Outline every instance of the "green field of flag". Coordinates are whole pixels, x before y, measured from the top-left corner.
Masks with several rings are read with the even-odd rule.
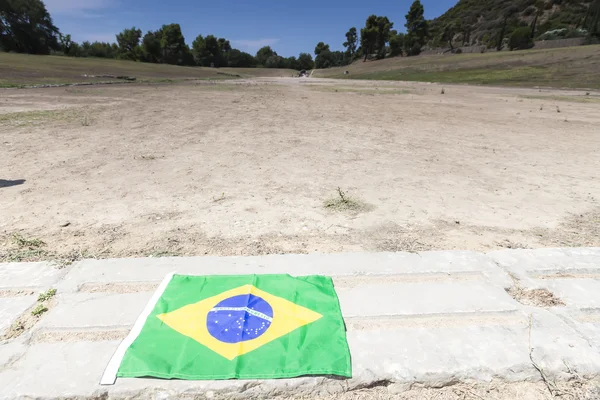
[[[236,378],[247,379],[289,378],[305,375],[334,375],[351,378],[351,364],[345,329],[338,300],[331,278],[320,276],[293,277],[285,275],[199,276],[169,275],[163,282],[130,333],[117,350],[104,373],[101,383],[112,384],[117,377],[151,377],[195,380]]]

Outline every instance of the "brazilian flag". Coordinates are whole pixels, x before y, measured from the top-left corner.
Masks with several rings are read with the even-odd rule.
[[[198,276],[169,275],[164,280],[127,338],[120,345],[104,373],[101,384],[114,384],[116,377],[154,377],[168,379],[205,380],[238,378],[243,379],[260,379],[287,378],[305,375],[334,375],[351,378],[350,355],[338,299],[331,278],[320,276],[293,277],[285,275]]]

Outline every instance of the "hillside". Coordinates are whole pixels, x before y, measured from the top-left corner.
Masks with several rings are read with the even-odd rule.
[[[497,85],[530,87],[539,86],[545,87],[592,88],[600,89],[600,45],[592,45],[543,50],[530,50],[506,52],[492,52],[481,54],[452,54],[412,57],[397,57],[371,62],[356,62],[350,66],[318,70],[314,72],[313,77],[352,79],[396,80]],[[350,74],[345,74],[346,69]]]
[[[433,39],[432,46],[439,45],[439,36],[445,27],[452,24],[456,34],[454,38],[458,45],[487,45],[491,47],[495,46],[499,32],[501,31],[506,17],[506,25],[505,36],[510,34],[513,30],[521,26],[531,26],[537,16],[535,35],[536,38],[545,32],[563,28],[569,29],[561,34],[567,37],[575,35],[574,30],[580,28],[588,26],[591,21],[588,11],[592,2],[597,0],[459,0],[457,4],[442,15],[429,23]]]
[[[223,68],[187,67],[164,64],[156,64],[97,58],[78,58],[55,56],[33,55],[0,52],[0,87],[17,87],[27,85],[110,81],[111,79],[90,77],[90,75],[123,75],[136,77],[138,81],[160,82],[189,79],[225,79],[235,75],[243,77],[266,76],[290,76],[297,72],[292,70],[282,69],[250,68]]]

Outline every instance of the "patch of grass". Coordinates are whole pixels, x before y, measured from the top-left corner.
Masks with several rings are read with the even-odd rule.
[[[0,253],[0,261],[9,262],[21,262],[25,261],[36,260],[47,257],[49,253],[42,248],[45,244],[42,240],[35,238],[27,238],[18,233],[13,233],[10,237],[10,241],[14,247]]]
[[[44,302],[49,300],[55,296],[57,291],[56,289],[52,288],[45,292],[40,293],[38,298],[38,302]]]
[[[38,304],[31,312],[32,315],[38,317],[48,311],[48,309],[45,305],[41,304]]]
[[[498,85],[529,86],[533,81],[538,85],[548,86],[552,84],[552,75],[548,73],[547,69],[543,67],[521,67],[523,68],[503,69],[496,70],[488,69],[477,69],[430,71],[424,71],[409,69],[376,73],[368,73],[362,74],[356,79],[385,80],[416,81],[447,83],[477,84],[480,85],[491,84]]]
[[[351,197],[339,187],[337,189],[337,197],[324,201],[324,208],[330,210],[339,212],[344,211],[361,212],[371,210],[372,206]]]
[[[87,113],[85,113],[82,118],[81,122],[82,126],[86,126],[84,127],[90,126],[92,122],[91,119]]]
[[[18,233],[12,233],[11,238],[12,242],[20,248],[26,248],[33,249],[41,247],[46,244],[42,240],[35,238],[27,238],[22,235]]]
[[[49,258],[56,268],[61,269],[73,264],[73,263],[83,259],[95,259],[99,258],[102,253],[94,254],[86,250],[79,249],[75,249],[70,251],[66,253],[56,254],[51,254]]]
[[[148,257],[154,258],[173,257],[178,257],[183,256],[179,253],[174,251],[168,250],[159,249],[155,249],[145,255]]]
[[[38,238],[28,238],[18,233],[14,233],[8,236],[8,241],[4,244],[9,243],[13,245],[4,248],[0,248],[0,262],[26,262],[49,261],[57,268],[63,268],[79,260],[86,258],[99,258],[102,254],[93,254],[86,250],[77,249],[62,253],[47,251],[43,247],[47,244]]]
[[[25,112],[15,112],[3,114],[0,114],[0,124],[7,123],[12,123],[18,125],[23,125],[40,121],[54,118],[54,111],[27,111]]]
[[[218,203],[224,201],[226,199],[225,192],[224,192],[218,197],[213,197],[212,201],[214,202],[212,203]]]
[[[34,126],[44,124],[50,121],[64,121],[69,122],[77,119],[79,115],[77,111],[73,109],[60,109],[58,110],[41,110],[33,111],[13,112],[2,114],[0,114],[0,125],[7,125],[16,127],[27,126]]]

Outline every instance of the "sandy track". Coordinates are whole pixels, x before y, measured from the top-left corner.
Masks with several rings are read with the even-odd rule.
[[[446,86],[443,96],[440,85],[289,78],[179,85],[2,90],[0,101],[0,243],[3,259],[30,259],[40,255],[15,256],[14,232],[45,241],[44,250],[55,255],[75,250],[97,256],[187,254],[245,255],[288,252],[387,251],[438,249],[486,250],[501,247],[600,246],[600,96],[596,93]],[[324,201],[336,197],[338,186],[363,207],[356,210],[337,211],[324,207]]]

